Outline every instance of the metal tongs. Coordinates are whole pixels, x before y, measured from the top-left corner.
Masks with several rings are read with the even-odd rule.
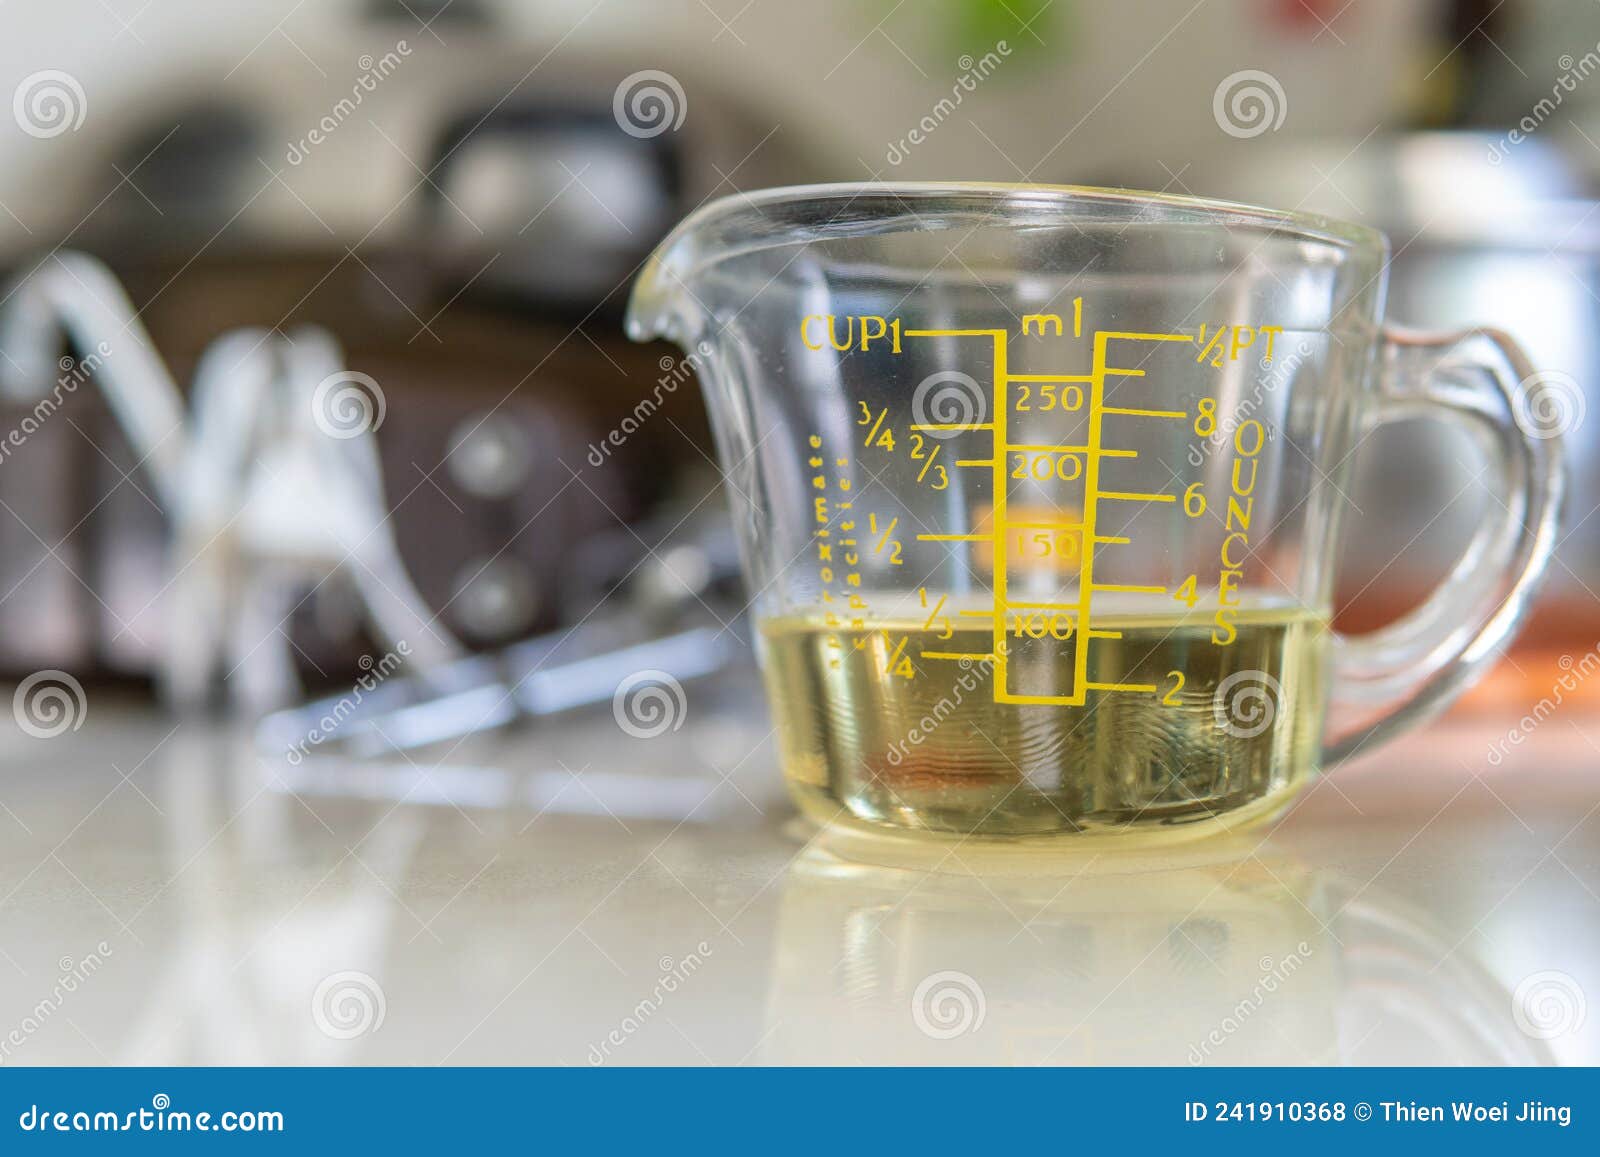
[[[351,694],[329,697],[268,715],[259,724],[257,737],[264,750],[303,751],[307,735],[329,734],[316,744],[320,753],[372,758],[437,744],[503,728],[520,719],[538,719],[610,701],[626,681],[636,678],[683,682],[715,674],[749,652],[729,631],[712,626],[697,627],[641,642],[626,642],[639,636],[618,619],[527,640],[494,653],[467,658],[433,670],[426,676],[387,679],[354,702]]]
[[[616,601],[623,608],[502,649],[427,668],[420,675],[385,679],[364,693],[331,696],[267,715],[258,726],[257,738],[264,750],[304,750],[307,735],[327,735],[316,743],[318,753],[368,759],[439,744],[615,700],[625,686],[637,688],[640,683],[682,683],[711,676],[750,658],[750,649],[736,632],[743,613],[729,601],[737,580],[737,560],[727,520],[718,509],[709,516],[683,519],[678,544],[634,567]]]

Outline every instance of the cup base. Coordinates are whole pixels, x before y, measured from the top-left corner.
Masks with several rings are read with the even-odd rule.
[[[882,822],[853,814],[818,786],[790,781],[789,790],[806,821],[816,827],[816,843],[843,859],[930,871],[1033,874],[1056,864],[1069,872],[1089,862],[1114,858],[1116,870],[1137,870],[1136,859],[1172,849],[1215,844],[1219,859],[1237,858],[1249,849],[1233,840],[1264,828],[1283,813],[1312,777],[1310,771],[1290,777],[1283,785],[1257,799],[1204,818],[1173,822],[1153,820],[1016,834],[960,833]]]

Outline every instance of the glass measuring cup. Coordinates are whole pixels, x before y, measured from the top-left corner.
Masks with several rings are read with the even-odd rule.
[[[684,347],[703,384],[734,510],[785,773],[798,804],[816,820],[871,829],[1004,837],[1187,834],[1257,821],[1278,811],[1313,772],[1427,717],[1460,691],[1515,629],[1553,546],[1562,482],[1558,443],[1527,422],[1529,365],[1513,341],[1489,329],[1421,336],[1381,324],[1387,245],[1378,232],[1325,219],[1195,199],[1082,188],[941,183],[802,187],[725,198],[692,214],[662,243],[635,285],[627,323],[633,338],[665,337]],[[1453,423],[1472,434],[1497,500],[1449,578],[1421,606],[1376,633],[1340,636],[1327,625],[1353,453],[1377,424],[1416,417]]]

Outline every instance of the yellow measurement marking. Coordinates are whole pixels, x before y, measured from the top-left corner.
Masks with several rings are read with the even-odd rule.
[[[1051,444],[1011,444],[1005,447],[1007,452],[1027,452],[1083,454],[1089,452],[1089,447],[1085,445]],[[1104,457],[1133,458],[1137,457],[1138,452],[1130,449],[1102,449],[1098,452]]]
[[[1005,653],[1005,617],[1007,592],[1006,523],[1009,482],[1007,476],[1004,448],[1007,443],[1007,418],[1010,406],[1007,384],[1009,371],[1006,333],[1002,330],[994,333],[993,377],[991,395],[995,413],[993,429],[994,463],[992,508],[994,612],[991,649],[994,659],[993,689],[998,702],[1006,693],[1008,675]]]
[[[905,650],[909,640],[908,636],[902,638],[898,645],[892,650],[885,663],[885,671],[891,671],[899,660]],[[883,632],[884,638],[886,642],[888,638],[887,632]]]
[[[917,477],[918,483],[922,482],[942,448],[941,446],[936,445],[926,459],[922,468]]]
[[[1088,399],[1089,417],[1086,443],[1083,510],[1082,514],[1084,547],[1080,552],[1078,624],[1092,623],[1091,611],[1098,502],[1100,497],[1099,473],[1103,419],[1105,408],[1104,395],[1108,334],[1097,331],[1093,341],[1092,374]],[[1072,701],[1079,704],[1084,702],[1087,692],[1089,648],[1087,638],[1074,641],[1074,673]]]
[[[1004,330],[982,329],[924,329],[914,330],[908,329],[903,332],[908,337],[926,337],[945,336],[950,337],[987,336],[1003,340],[1007,334]]]
[[[1176,502],[1176,496],[1169,494],[1160,494],[1136,492],[1107,492],[1100,492],[1099,497],[1107,499],[1123,501]]]
[[[956,613],[961,617],[988,618],[995,613],[991,610],[961,610]]]
[[[1078,696],[1068,696],[1026,695],[1011,693],[998,686],[995,690],[995,702],[1014,705],[1081,706],[1084,701]],[[996,662],[1003,663],[1004,655]]]
[[[893,517],[873,548],[873,553],[881,553],[890,539],[897,526],[898,518]],[[876,533],[876,514],[869,514],[872,532]]]
[[[924,629],[931,629],[933,624],[938,617],[946,601],[947,596],[941,595],[930,613],[928,618],[924,624]],[[925,606],[926,593],[924,588],[923,594],[924,604]]]
[[[921,651],[918,656],[923,659],[932,660],[961,661],[991,661],[995,658],[993,654],[987,654],[960,652]]]
[[[992,424],[988,423],[918,423],[911,425],[910,429],[914,431],[975,431],[992,430]]]
[[[1095,334],[1097,342],[1113,340],[1173,341],[1193,343],[1194,339],[1193,335],[1167,333],[1153,333],[1100,331]]]
[[[1159,410],[1149,409],[1102,406],[1101,413],[1169,419],[1185,419],[1189,415],[1184,411]]]
[[[870,447],[874,440],[887,414],[887,406],[879,412],[879,414],[864,442],[864,446]]]
[[[987,541],[993,536],[987,533],[971,534],[930,534],[922,533],[915,536],[918,541]]]
[[[1145,370],[1108,366],[1108,343],[1119,340],[1196,343],[1190,334],[1094,331],[1090,374],[1010,374],[1004,332],[993,332],[994,348],[992,394],[995,457],[991,463],[976,461],[972,465],[992,465],[995,471],[990,517],[993,521],[993,626],[994,698],[997,703],[1066,706],[1083,706],[1089,690],[1155,693],[1156,685],[1092,683],[1089,679],[1089,641],[1098,638],[1121,638],[1121,632],[1092,629],[1091,604],[1094,591],[1169,593],[1162,587],[1094,583],[1094,547],[1103,544],[1129,544],[1130,537],[1095,533],[1099,500],[1176,503],[1176,495],[1100,490],[1101,458],[1138,458],[1136,450],[1101,447],[1105,414],[1187,421],[1186,411],[1106,405],[1106,378],[1144,377]],[[1058,695],[1023,695],[1009,690],[1005,641],[1009,611],[1061,612],[1072,616],[1074,648],[1072,692]],[[1081,533],[1078,602],[1007,603],[1008,537],[1012,528]],[[1011,523],[1007,517],[1008,479],[1006,470],[1011,452],[1082,456],[1084,496],[1081,522],[1030,521]],[[1010,407],[1007,385],[1011,382],[1086,382],[1087,427],[1084,444],[1010,444],[1006,436]],[[977,336],[991,331],[910,331]],[[1081,333],[1081,304],[1075,302],[1074,335]],[[973,536],[917,536],[969,541]]]
[[[1167,588],[1160,586],[1128,584],[1094,584],[1093,589],[1097,591],[1135,593],[1168,594]]]
[[[995,464],[995,458],[987,459],[959,459],[954,463],[958,467],[968,468],[977,467],[993,467]]]

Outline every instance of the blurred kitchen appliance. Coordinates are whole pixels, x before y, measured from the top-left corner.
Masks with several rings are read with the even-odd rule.
[[[641,131],[614,112],[614,93],[640,71],[633,62],[543,63],[537,50],[515,47],[477,5],[462,0],[434,13],[433,38],[403,4],[381,3],[316,50],[326,75],[319,79],[287,45],[265,44],[219,86],[214,70],[151,79],[151,95],[102,114],[118,123],[120,141],[93,161],[64,165],[56,196],[79,205],[71,243],[109,262],[178,381],[189,381],[205,348],[225,331],[323,326],[346,352],[348,368],[378,383],[385,408],[376,448],[402,561],[442,626],[472,646],[497,646],[581,615],[605,597],[609,575],[586,570],[594,555],[572,547],[649,515],[685,465],[701,466],[708,439],[692,376],[663,392],[660,352],[635,348],[620,337],[620,293],[666,227],[712,190],[684,174],[729,174],[759,182],[779,149],[687,75],[695,114],[668,132]],[[148,676],[165,640],[163,557],[172,514],[94,388],[74,389],[0,472],[0,672],[19,674],[49,665],[89,674]],[[347,674],[369,643],[349,594],[326,586],[294,593],[285,628],[310,679]],[[586,451],[622,427],[630,433],[595,466]],[[23,276],[51,255],[20,255],[11,272]],[[0,407],[0,427],[17,426],[27,409]],[[636,421],[642,397],[652,397],[652,421]],[[308,73],[304,83],[283,84],[286,68]]]
[[[88,371],[173,524],[163,586],[167,611],[162,666],[168,697],[180,705],[204,705],[224,678],[237,703],[265,709],[300,696],[289,640],[280,628],[301,589],[340,583],[358,599],[373,637],[425,671],[462,655],[455,639],[433,622],[398,556],[373,444],[383,396],[374,381],[344,369],[341,351],[325,332],[308,326],[283,335],[246,328],[223,335],[207,350],[196,372],[191,413],[116,278],[93,257],[60,249],[9,291],[0,307],[0,383],[14,400],[34,404],[34,426],[50,419],[75,378],[52,379],[57,368]],[[55,359],[64,342],[93,352],[82,362]]]

